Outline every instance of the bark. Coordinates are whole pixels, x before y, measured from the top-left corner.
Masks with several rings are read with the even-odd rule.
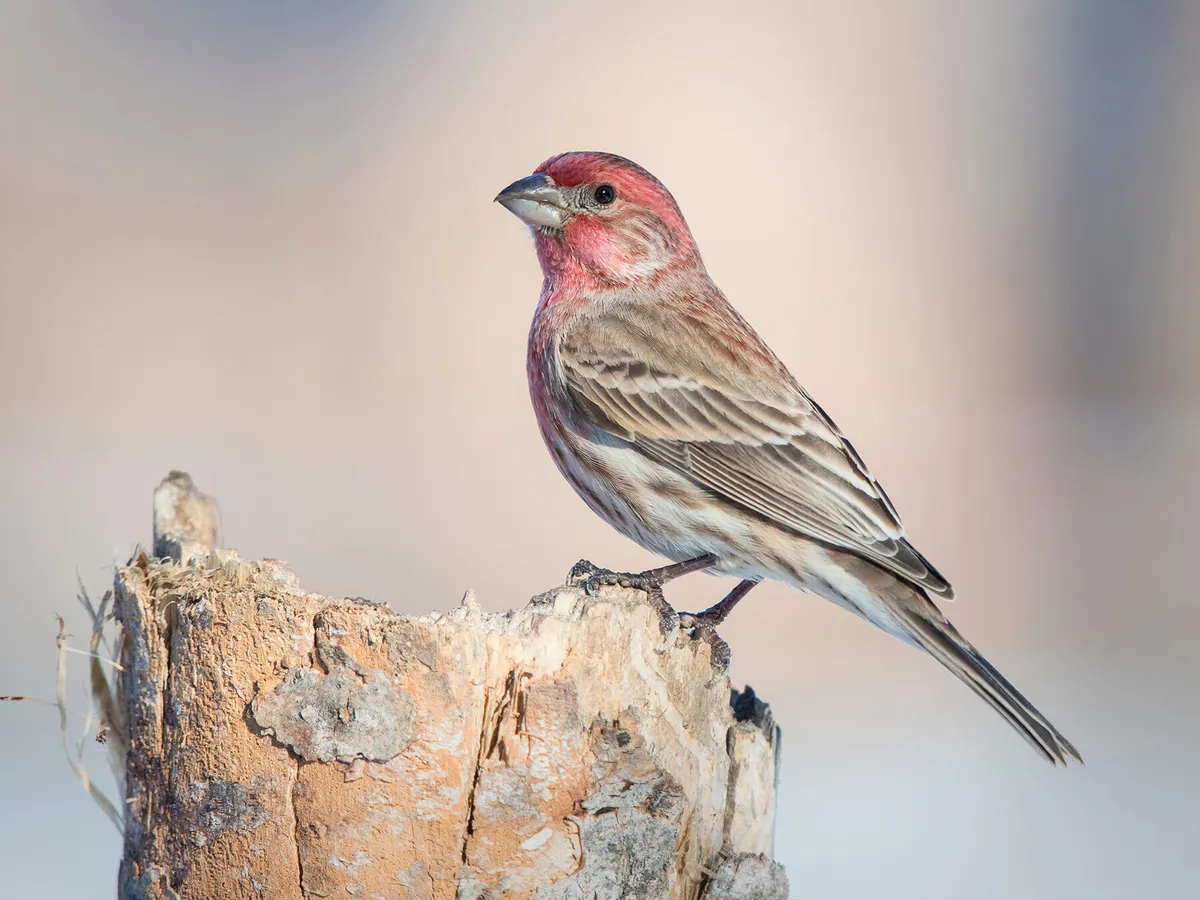
[[[243,560],[232,550],[214,549],[221,531],[216,507],[182,473],[171,473],[154,497],[156,559],[141,553],[116,573],[115,615],[123,630],[121,682],[114,693],[123,707],[126,801],[121,898],[456,898],[774,900],[788,896],[783,869],[771,861],[779,737],[768,708],[750,691],[731,691],[719,637],[692,635],[659,597],[613,586],[590,595],[573,584],[555,588],[516,610],[485,614],[469,592],[457,609],[412,618],[362,599],[331,598],[304,591],[284,562]]]

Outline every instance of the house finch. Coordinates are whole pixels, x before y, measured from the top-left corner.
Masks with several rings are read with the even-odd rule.
[[[952,600],[952,586],[908,540],[896,510],[856,450],[710,280],[676,200],[654,176],[626,158],[595,152],[573,152],[552,157],[495,198],[531,228],[544,280],[528,343],[527,376],[540,432],[558,468],[586,503],[617,530],[674,564],[636,576],[584,573],[653,589],[671,578],[696,570],[743,579],[725,599],[693,620],[710,629],[758,582],[772,578],[823,597],[934,657],[995,709],[1049,762],[1082,761],[1074,746],[963,637],[930,599]]]

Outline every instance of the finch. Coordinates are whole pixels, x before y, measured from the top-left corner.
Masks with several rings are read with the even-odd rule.
[[[720,603],[695,618],[700,624],[716,625],[754,585],[768,578],[817,594],[933,657],[981,696],[1050,763],[1083,762],[1073,745],[964,638],[931,600],[954,598],[950,584],[910,542],[895,508],[854,447],[710,280],[680,208],[666,187],[642,167],[615,154],[574,151],[551,157],[495,198],[531,228],[544,279],[527,346],[527,378],[540,432],[559,470],[589,507],[617,530],[673,564],[642,574],[641,583],[655,586],[690,571],[737,577],[741,583]]]

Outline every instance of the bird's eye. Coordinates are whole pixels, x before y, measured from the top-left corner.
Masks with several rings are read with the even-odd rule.
[[[595,188],[593,195],[594,199],[599,205],[606,206],[614,202],[616,196],[616,192],[613,186],[609,184],[602,184]]]

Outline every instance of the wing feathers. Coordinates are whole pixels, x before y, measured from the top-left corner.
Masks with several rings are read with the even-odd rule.
[[[824,411],[798,386],[740,318],[723,320],[731,335],[711,334],[711,321],[701,328],[690,319],[668,324],[654,333],[672,335],[678,346],[663,347],[652,342],[649,329],[630,321],[628,312],[589,318],[561,334],[556,358],[566,386],[592,424],[635,445],[641,452],[755,514],[808,537],[846,549],[918,586],[949,599],[953,591],[939,573],[909,544],[896,511],[855,450]],[[768,378],[747,368],[765,360],[778,368]],[[755,342],[746,354],[735,353],[738,342]]]

